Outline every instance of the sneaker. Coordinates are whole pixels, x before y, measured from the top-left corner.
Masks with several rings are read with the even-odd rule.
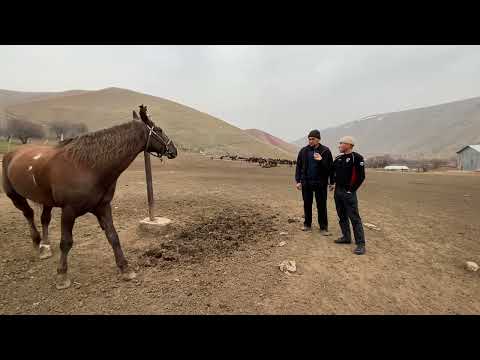
[[[333,241],[338,244],[349,244],[352,242],[348,240],[343,237],[338,238],[337,240]]]
[[[325,229],[321,229],[320,232],[321,235],[326,236],[330,236],[332,235],[330,231],[329,233],[329,231]]]
[[[361,244],[357,245],[354,251],[355,254],[357,255],[361,255],[365,254],[366,250],[365,245]]]
[[[301,230],[304,231],[311,231],[311,226],[307,226],[305,224]]]

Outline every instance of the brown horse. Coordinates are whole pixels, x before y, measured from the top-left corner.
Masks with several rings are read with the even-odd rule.
[[[17,208],[22,211],[28,221],[34,246],[39,252],[41,260],[52,255],[48,235],[48,228],[53,207],[62,207],[61,222],[61,240],[60,245],[61,253],[57,273],[56,288],[61,289],[69,287],[71,283],[67,276],[67,255],[73,244],[72,229],[76,218],[89,212],[95,215],[113,250],[116,263],[125,280],[133,279],[136,275],[129,267],[122,251],[117,233],[113,224],[110,204],[114,194],[118,177],[142,151],[155,152],[160,156],[165,155],[171,159],[177,157],[177,150],[174,144],[160,128],[154,125],[147,115],[147,109],[142,105],[140,109],[141,122],[134,110],[134,121],[63,141],[54,147],[42,145],[24,145],[6,154],[3,159],[3,187],[6,194]],[[43,231],[43,238],[35,227],[33,210],[28,204],[27,199],[43,205],[41,220]]]

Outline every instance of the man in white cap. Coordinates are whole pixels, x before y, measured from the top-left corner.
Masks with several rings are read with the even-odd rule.
[[[335,243],[340,244],[348,244],[352,243],[349,221],[352,223],[356,246],[354,253],[360,255],[365,254],[365,242],[363,226],[358,209],[358,201],[356,192],[365,179],[365,166],[363,157],[359,154],[353,151],[355,140],[350,136],[343,136],[339,142],[339,149],[341,154],[336,157],[333,163],[332,172],[330,179],[330,190],[335,190],[334,196],[336,208],[339,219],[339,223],[343,236],[336,240]]]

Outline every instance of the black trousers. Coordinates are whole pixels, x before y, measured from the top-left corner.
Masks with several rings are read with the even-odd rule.
[[[317,207],[318,217],[318,222],[321,230],[328,230],[327,205],[327,185],[304,183],[302,183],[302,194],[304,205],[304,214],[305,218],[304,225],[308,226],[312,226],[312,212],[313,198],[315,193],[315,198]]]
[[[336,187],[334,196],[337,212],[339,219],[339,224],[344,238],[351,241],[351,234],[349,220],[352,224],[356,244],[365,244],[365,240],[363,227],[358,208],[358,200],[355,192],[347,193],[345,189]]]

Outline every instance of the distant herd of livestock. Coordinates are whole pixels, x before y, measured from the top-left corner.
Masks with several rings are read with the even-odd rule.
[[[236,155],[223,155],[218,158],[221,160],[231,160],[236,161],[236,160],[249,162],[250,163],[258,163],[258,165],[264,168],[269,168],[278,166],[279,164],[292,166],[296,165],[296,160],[280,159],[267,158],[257,157],[244,157]]]

